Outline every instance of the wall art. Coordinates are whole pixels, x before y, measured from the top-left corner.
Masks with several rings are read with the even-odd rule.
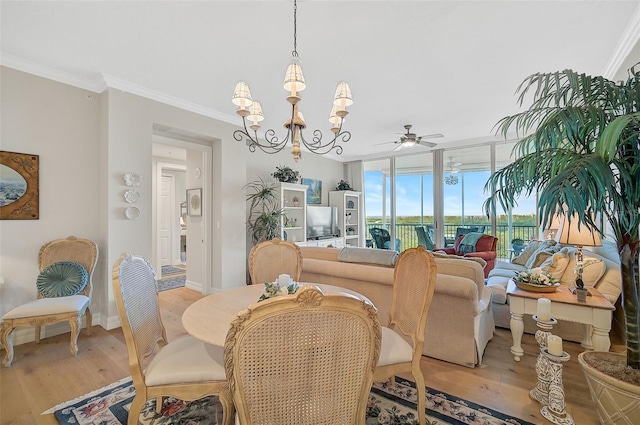
[[[0,219],[5,220],[35,220],[39,219],[39,155],[17,153],[4,151],[0,151]]]
[[[322,204],[322,181],[313,179],[303,178],[301,183],[308,186],[307,191],[307,204],[312,205]]]
[[[197,188],[195,189],[187,189],[187,212],[189,216],[202,216],[202,188]]]

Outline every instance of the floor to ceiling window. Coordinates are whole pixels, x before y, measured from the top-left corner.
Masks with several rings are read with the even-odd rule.
[[[453,244],[457,230],[470,228],[499,237],[498,258],[510,258],[511,241],[515,236],[526,240],[537,237],[535,195],[519,198],[517,206],[508,212],[498,211],[494,229],[490,217],[485,216],[483,204],[488,195],[484,191],[484,186],[492,171],[503,167],[513,161],[511,154],[513,143],[501,143],[493,145],[484,145],[447,150],[441,150],[364,162],[365,203],[368,245],[376,247],[375,241],[371,234],[371,228],[381,228],[388,232],[390,246],[393,239],[397,250],[418,246],[418,226],[424,229],[429,242],[439,247]]]

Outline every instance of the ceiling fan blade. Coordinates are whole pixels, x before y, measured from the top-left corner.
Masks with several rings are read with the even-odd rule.
[[[443,138],[444,136],[443,134],[439,133],[434,133],[436,134],[431,134],[418,137],[420,139],[424,139],[439,138]]]
[[[418,140],[417,139],[416,144],[419,144],[423,146],[429,147],[433,147],[437,146],[437,143],[429,142],[422,140]]]
[[[372,145],[375,146],[387,144],[396,143],[401,143],[398,141],[392,141],[388,142],[385,142]]]
[[[403,143],[399,143],[397,147],[393,149],[394,152],[399,151],[404,148],[404,144]]]

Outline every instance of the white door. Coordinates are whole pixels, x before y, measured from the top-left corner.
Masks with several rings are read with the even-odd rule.
[[[173,232],[173,224],[175,221],[175,180],[173,175],[164,175],[163,173],[160,186],[160,195],[158,213],[158,217],[160,230],[159,239],[159,249],[161,264],[163,266],[168,265],[172,265],[173,253],[173,242],[172,238]]]

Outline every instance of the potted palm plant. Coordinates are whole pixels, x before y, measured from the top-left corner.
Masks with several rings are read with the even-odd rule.
[[[249,183],[244,187],[250,191],[246,199],[250,203],[247,222],[247,230],[252,239],[252,242],[255,244],[278,237],[280,233],[283,211],[279,204],[278,195],[278,190],[274,184],[269,182],[263,177],[259,177],[258,179]]]
[[[640,367],[640,285],[638,271],[640,210],[640,75],[632,67],[628,81],[616,83],[601,76],[590,76],[569,70],[531,75],[518,88],[520,106],[531,98],[531,105],[524,111],[498,121],[497,128],[505,137],[514,127],[518,135],[523,136],[514,149],[515,159],[513,163],[495,172],[486,183],[485,190],[492,195],[484,203],[486,214],[495,213],[498,204],[505,209],[515,205],[518,196],[539,192],[538,210],[543,223],[549,223],[556,212],[564,210],[570,216],[577,214],[582,225],[602,233],[602,222],[608,222],[619,252],[622,278],[622,301],[626,326],[626,361],[621,362],[624,375],[638,375]],[[615,353],[601,353],[593,354],[584,352],[579,357],[593,393],[595,381],[589,377],[589,368],[597,364],[593,357],[603,358],[608,368],[616,362]],[[623,392],[634,394],[636,404],[640,389],[637,384],[626,384]],[[600,409],[604,406],[595,399],[601,421],[608,423],[603,417],[619,415],[625,418],[625,413],[610,414]],[[621,423],[640,423],[638,416]],[[594,214],[599,214],[602,220],[594,219]],[[636,408],[635,415],[640,415],[640,409]]]

